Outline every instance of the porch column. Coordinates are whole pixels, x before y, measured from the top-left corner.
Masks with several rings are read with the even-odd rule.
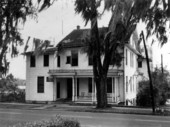
[[[112,77],[112,102],[114,102],[113,94],[114,86],[114,77]]]
[[[58,79],[54,78],[53,83],[53,101],[57,100],[56,93],[57,95],[57,88],[56,84],[57,80]]]
[[[75,80],[73,76],[72,79],[72,101],[75,101]]]
[[[117,79],[116,76],[114,81],[115,87],[115,92],[114,90],[115,97],[114,101],[117,102],[117,85],[116,81]]]

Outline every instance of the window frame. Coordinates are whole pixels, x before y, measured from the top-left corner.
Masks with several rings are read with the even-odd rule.
[[[44,67],[49,67],[49,54],[44,54],[44,62],[43,60],[44,64]]]
[[[138,61],[138,68],[142,68],[142,61]]]
[[[126,76],[126,91],[128,94],[128,76]]]
[[[128,50],[126,48],[126,65],[128,65]]]
[[[66,64],[71,64],[71,56],[66,56]]]
[[[61,59],[60,61],[60,56],[57,56],[57,67],[60,67]]]
[[[30,67],[36,67],[36,59],[35,55],[31,55],[30,58]]]
[[[45,85],[44,80],[44,76],[38,76],[37,79],[37,93],[44,93],[45,89],[44,91],[44,83]]]
[[[75,67],[78,66],[78,51],[76,50],[72,50],[71,53],[71,66]]]

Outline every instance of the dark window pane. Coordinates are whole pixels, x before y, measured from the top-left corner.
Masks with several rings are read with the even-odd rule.
[[[126,48],[126,65],[128,65],[128,52]]]
[[[94,57],[90,56],[88,58],[89,65],[93,65],[93,58]]]
[[[36,63],[35,58],[35,57],[36,56],[32,55],[30,57],[30,67],[35,67],[35,61]]]
[[[78,66],[78,52],[76,51],[72,51],[72,66]]]
[[[138,63],[138,68],[142,68],[142,61],[141,61],[139,62]]]
[[[44,77],[38,77],[37,86],[37,92],[40,93],[44,93]]]
[[[71,62],[71,58],[72,57],[68,56],[67,55],[66,64],[70,64]]]
[[[128,76],[126,76],[126,92],[128,92]]]
[[[57,59],[57,67],[60,67],[60,56],[58,56]]]
[[[112,78],[107,78],[107,93],[112,93]]]
[[[49,55],[44,55],[44,67],[48,67],[49,65]]]
[[[88,92],[91,93],[92,93],[92,78],[88,78]]]

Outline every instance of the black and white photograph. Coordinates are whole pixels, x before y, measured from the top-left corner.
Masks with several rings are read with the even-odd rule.
[[[170,0],[0,0],[0,127],[170,127],[170,29]]]

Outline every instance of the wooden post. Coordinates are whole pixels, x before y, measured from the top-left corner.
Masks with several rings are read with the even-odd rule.
[[[150,80],[150,90],[152,105],[152,110],[154,114],[155,112],[155,103],[154,99],[153,86],[151,74],[149,61],[148,52],[146,46],[145,39],[143,31],[141,33],[144,45],[145,52],[147,65],[149,78]]]
[[[72,79],[72,101],[75,101],[75,81],[73,80],[75,80],[73,76]]]

